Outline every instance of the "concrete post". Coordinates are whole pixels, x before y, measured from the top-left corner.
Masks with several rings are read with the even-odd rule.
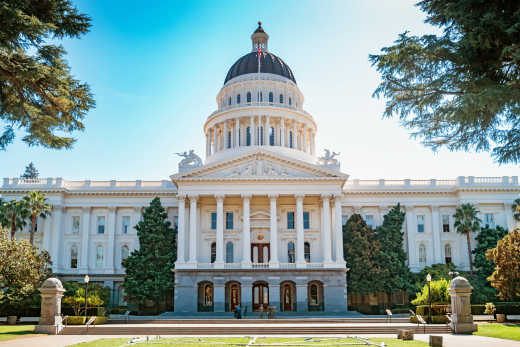
[[[478,327],[477,325],[473,323],[473,317],[471,313],[471,304],[470,300],[472,289],[473,289],[469,282],[464,277],[458,276],[451,281],[449,289],[451,300],[451,311],[452,313],[450,326],[453,332],[458,334],[469,333],[477,331]]]
[[[61,313],[61,299],[65,290],[62,285],[61,281],[56,278],[50,278],[45,280],[42,286],[39,290],[41,294],[41,312],[39,322],[35,329],[35,333],[43,333],[57,335],[63,329]]]

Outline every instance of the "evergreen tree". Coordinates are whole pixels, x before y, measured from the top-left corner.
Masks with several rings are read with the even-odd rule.
[[[383,224],[375,229],[376,239],[380,246],[380,251],[377,258],[379,268],[383,270],[381,273],[381,280],[384,292],[391,294],[398,291],[411,289],[410,276],[410,272],[406,263],[407,255],[404,248],[402,227],[405,219],[405,214],[401,209],[400,204],[396,205],[384,217]]]
[[[348,288],[350,293],[368,294],[382,290],[381,280],[383,273],[377,266],[377,257],[380,250],[379,244],[372,229],[368,227],[362,217],[358,214],[353,214],[348,220],[344,227],[343,235],[344,243],[344,254],[347,265],[349,269],[347,273]]]
[[[20,178],[25,179],[36,179],[39,177],[39,173],[32,162],[30,162],[28,166],[27,165],[24,172],[20,177]]]
[[[495,265],[495,268],[492,274],[488,278],[492,286],[498,290],[500,298],[506,300],[518,300],[520,296],[520,228],[516,228],[514,231],[505,235],[503,239],[499,240],[496,247],[487,251],[486,255],[488,259],[493,261]]]
[[[139,305],[141,310],[145,309],[146,303],[149,299],[154,302],[155,313],[159,312],[164,305],[166,296],[173,291],[173,276],[172,271],[176,256],[175,238],[176,232],[167,218],[167,214],[157,196],[144,211],[141,220],[135,227],[139,239],[140,249],[133,251],[123,264],[126,274],[123,286],[126,294],[126,299],[131,303]]]
[[[477,217],[479,212],[473,204],[469,203],[462,203],[456,210],[454,215],[455,221],[454,225],[458,233],[465,234],[467,243],[467,248],[470,271],[471,276],[473,277],[473,263],[471,254],[471,250],[470,233],[478,231],[480,228],[480,224],[481,220]]]

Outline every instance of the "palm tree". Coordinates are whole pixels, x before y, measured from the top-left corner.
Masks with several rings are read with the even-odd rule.
[[[515,200],[514,201],[512,205],[513,215],[514,219],[518,222],[520,222],[520,198],[519,198]]]
[[[44,194],[39,191],[30,191],[29,194],[25,195],[23,199],[29,210],[29,214],[31,219],[30,240],[30,244],[33,245],[34,241],[34,236],[37,218],[39,217],[46,218],[50,213],[51,209],[51,205],[46,203],[46,199]]]
[[[26,204],[23,200],[18,201],[14,200],[10,200],[12,201],[4,202],[0,207],[0,223],[5,227],[9,228],[11,232],[11,239],[14,240],[16,231],[21,230],[26,224],[26,220],[29,216],[29,211]]]
[[[479,212],[473,204],[469,203],[465,203],[460,205],[456,210],[454,215],[455,221],[454,225],[458,233],[466,234],[468,251],[468,255],[471,275],[473,275],[473,267],[471,253],[470,233],[478,231],[480,228],[481,219],[477,216]]]

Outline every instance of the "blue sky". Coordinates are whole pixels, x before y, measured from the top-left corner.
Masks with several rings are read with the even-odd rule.
[[[341,153],[342,170],[355,178],[452,178],[460,175],[491,176],[519,175],[518,165],[497,166],[487,153],[441,152],[433,153],[415,140],[395,121],[381,118],[384,102],[371,97],[380,77],[368,62],[368,55],[393,42],[399,33],[408,30],[415,34],[435,32],[435,28],[423,23],[425,16],[414,5],[415,1],[396,0],[348,1],[266,1],[76,1],[78,8],[92,17],[92,31],[80,39],[63,41],[72,71],[77,78],[90,84],[98,106],[86,118],[84,132],[74,134],[78,139],[72,150],[57,151],[34,147],[29,148],[19,140],[23,134],[0,155],[0,177],[18,177],[28,162],[33,161],[43,177],[60,177],[73,180],[85,179],[100,180],[164,179],[176,172],[179,159],[174,153],[193,148],[202,156],[205,144],[202,126],[207,116],[217,108],[215,98],[231,65],[251,49],[250,36],[260,19],[270,37],[269,49],[284,60],[293,70],[299,87],[305,96],[304,108],[313,115],[318,125],[317,149],[330,148]]]

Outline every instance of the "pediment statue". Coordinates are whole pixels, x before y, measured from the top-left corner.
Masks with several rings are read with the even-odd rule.
[[[200,167],[204,164],[202,164],[202,159],[196,154],[195,153],[193,149],[192,149],[188,152],[184,151],[183,153],[176,153],[178,156],[183,157],[178,166],[180,172],[188,171],[189,170]]]
[[[325,167],[334,169],[339,170],[340,166],[340,162],[335,158],[340,155],[340,154],[341,153],[332,151],[332,152],[328,149],[324,149],[325,155],[318,158],[320,165]]]

